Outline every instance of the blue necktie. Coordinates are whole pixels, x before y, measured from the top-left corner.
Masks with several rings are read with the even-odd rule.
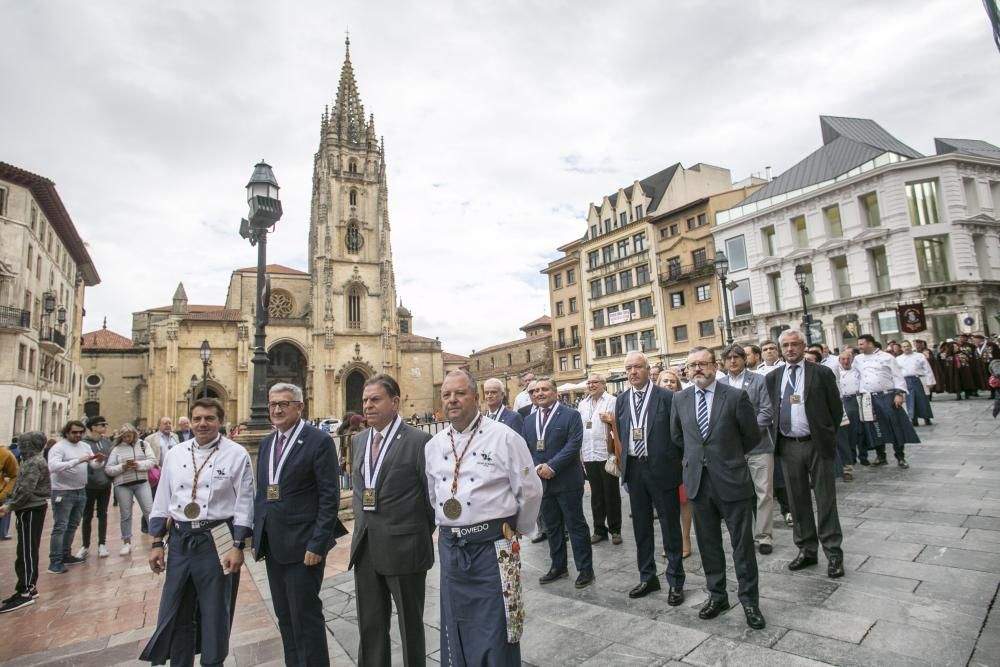
[[[698,390],[697,420],[699,428],[703,438],[707,438],[709,423],[709,414],[708,410],[705,390]]]
[[[645,391],[633,391],[634,399],[637,418],[641,420],[641,408]],[[645,457],[647,452],[644,438],[643,440],[634,441],[634,452],[636,457]],[[632,425],[636,428],[645,428],[643,423]]]

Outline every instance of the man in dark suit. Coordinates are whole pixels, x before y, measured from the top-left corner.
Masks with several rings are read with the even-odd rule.
[[[392,662],[389,636],[391,601],[395,604],[402,643],[404,665],[424,666],[426,653],[423,619],[426,573],[434,563],[432,536],[435,526],[434,512],[430,504],[425,469],[424,445],[431,438],[430,434],[407,425],[399,418],[400,390],[396,381],[387,375],[379,373],[366,381],[362,398],[364,415],[370,427],[353,438],[352,453],[353,504],[355,521],[349,567],[354,569],[357,611],[360,635],[358,664],[388,667]]]
[[[499,379],[491,378],[484,382],[484,396],[487,408],[486,416],[504,424],[519,434],[523,432],[523,417],[517,412],[504,405],[506,397],[503,383]]]
[[[336,538],[346,532],[338,520],[339,499],[339,466],[335,448],[328,435],[302,420],[303,391],[295,385],[281,383],[273,386],[268,395],[269,416],[276,431],[261,442],[258,451],[253,537],[254,557],[265,561],[271,595],[283,643],[285,665],[310,666],[329,665],[325,620],[319,594],[324,575],[326,555],[335,544]]]
[[[837,578],[844,576],[841,526],[837,510],[834,471],[834,453],[836,449],[836,433],[842,421],[843,409],[836,378],[830,368],[804,360],[805,343],[799,331],[787,330],[778,338],[786,366],[779,372],[775,372],[766,377],[768,392],[776,412],[775,423],[776,456],[781,463],[789,493],[789,499],[794,520],[793,535],[800,554],[787,566],[793,571],[817,564],[818,547],[821,543],[828,560],[828,577]],[[818,526],[813,514],[810,486],[816,497]]]
[[[542,513],[548,537],[551,562],[550,570],[538,580],[543,584],[550,583],[568,575],[566,545],[564,526],[568,528],[578,575],[575,584],[578,589],[593,583],[594,576],[589,528],[583,514],[584,471],[580,456],[583,433],[582,422],[577,411],[558,402],[555,382],[550,379],[537,379],[532,397],[538,409],[525,420],[523,435],[528,445],[539,476],[543,481]]]
[[[685,579],[682,556],[683,543],[680,518],[680,504],[678,488],[682,482],[680,454],[671,443],[670,417],[673,393],[650,381],[650,367],[645,356],[639,352],[630,352],[624,362],[630,388],[616,400],[615,410],[618,432],[622,442],[621,481],[629,494],[640,581],[629,593],[630,598],[639,598],[661,588],[656,573],[654,534],[654,509],[660,521],[667,558],[666,580],[669,588],[668,604],[674,607],[684,602],[683,586]]]
[[[748,626],[760,630],[767,624],[759,609],[758,572],[753,540],[755,493],[746,457],[760,442],[761,434],[752,404],[746,392],[716,381],[716,359],[713,351],[697,346],[688,355],[686,368],[693,385],[674,396],[671,418],[671,434],[677,448],[684,452],[683,479],[687,496],[693,505],[696,534],[710,598],[698,614],[701,619],[710,619],[730,608],[726,586],[726,566],[720,523],[723,519],[729,531],[738,586],[738,597],[744,608]]]

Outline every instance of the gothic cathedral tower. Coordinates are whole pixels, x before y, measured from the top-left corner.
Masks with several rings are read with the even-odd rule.
[[[357,88],[350,56],[348,39],[335,105],[322,114],[319,148],[315,155],[309,239],[309,271],[312,277],[312,385],[315,416],[341,416],[349,409],[360,413],[363,382],[373,374],[384,372],[398,377],[399,359],[396,291],[391,249],[384,144],[376,135],[373,115],[366,118]]]

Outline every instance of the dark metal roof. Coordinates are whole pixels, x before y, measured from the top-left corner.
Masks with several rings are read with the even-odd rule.
[[[935,146],[936,154],[940,155],[955,152],[987,158],[996,160],[1000,160],[1000,148],[985,141],[979,140],[935,138]]]
[[[824,145],[790,168],[759,190],[745,199],[740,204],[751,203],[833,179],[886,152],[892,152],[911,158],[920,158],[921,154],[899,141],[872,120],[826,116],[820,116],[820,122]]]
[[[642,191],[652,200],[647,208],[647,212],[656,210],[665,192],[676,172],[681,166],[679,162],[669,167],[639,181]],[[630,201],[633,199],[633,186],[630,186],[624,190],[626,198]],[[617,196],[617,192],[608,196],[609,201],[613,207],[616,207]]]

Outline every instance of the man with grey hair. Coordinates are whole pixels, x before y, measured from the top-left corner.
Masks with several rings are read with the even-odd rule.
[[[605,467],[609,454],[608,448],[609,424],[614,416],[616,398],[607,392],[604,376],[599,373],[590,373],[587,380],[587,395],[581,401],[578,408],[583,425],[582,457],[591,492],[591,504],[594,527],[591,543],[595,544],[611,538],[613,544],[618,545],[622,543],[621,532],[622,518],[619,479],[608,473]]]
[[[484,382],[484,397],[487,407],[487,417],[506,425],[520,434],[523,428],[523,420],[520,414],[508,408],[504,404],[506,397],[506,393],[503,382],[496,378],[490,378]]]
[[[157,465],[162,465],[163,459],[168,451],[175,445],[179,443],[178,435],[172,432],[172,421],[170,417],[165,416],[160,418],[157,430],[146,437],[144,441],[146,445],[150,448],[154,455]]]

